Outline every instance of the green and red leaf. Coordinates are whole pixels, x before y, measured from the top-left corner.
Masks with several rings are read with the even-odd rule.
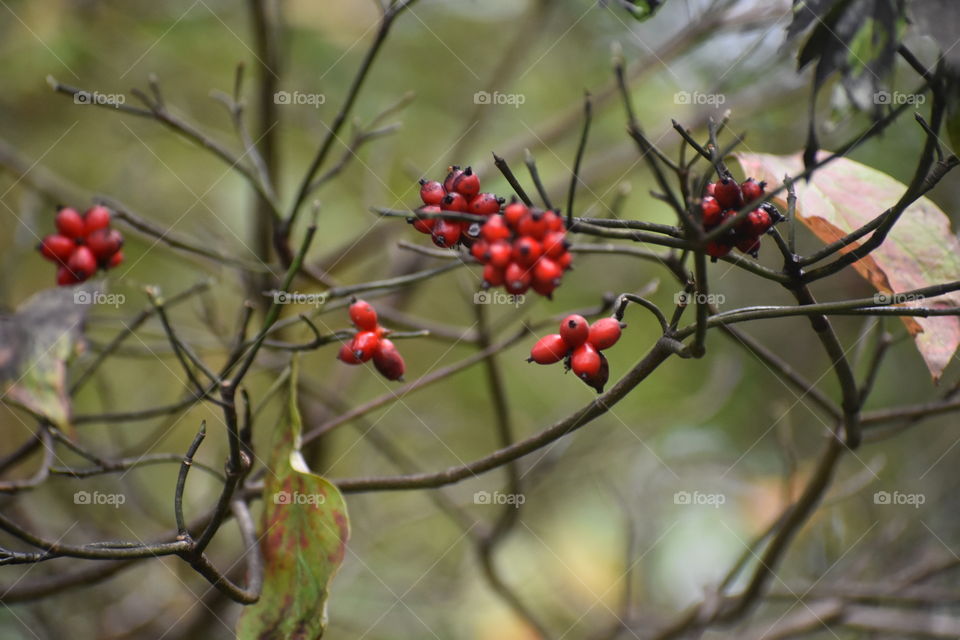
[[[289,404],[285,423],[280,425],[275,436],[269,474],[265,483],[260,549],[264,559],[264,580],[260,600],[244,610],[238,622],[237,634],[238,640],[317,640],[323,636],[327,619],[327,602],[330,584],[343,560],[350,531],[346,503],[335,485],[309,470],[300,452],[302,425],[297,403],[297,368],[295,360],[290,378]]]
[[[949,220],[942,210],[928,198],[922,197],[907,208],[882,245],[854,264],[853,268],[881,293],[896,293],[960,279],[960,243],[951,229]],[[838,158],[815,172],[810,182],[800,181],[795,183],[797,198],[797,218],[825,243],[831,243],[864,225],[889,208],[904,194],[906,186],[886,174],[847,158]],[[902,317],[903,321],[912,336],[934,380],[938,380],[960,343],[960,317],[943,316],[939,317]],[[798,175],[804,169],[801,154],[786,156],[739,152],[736,156],[747,175],[767,182],[770,189],[780,187],[785,175]],[[952,293],[933,299],[904,303],[908,306],[943,307],[960,307],[960,293]],[[773,199],[782,208],[786,208],[785,193]],[[847,252],[860,245],[854,242],[842,251]]]

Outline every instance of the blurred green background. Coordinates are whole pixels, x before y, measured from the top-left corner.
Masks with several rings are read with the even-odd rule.
[[[654,20],[642,24],[593,0],[423,0],[400,18],[363,89],[354,114],[363,124],[410,91],[416,99],[386,123],[403,122],[398,132],[365,145],[340,175],[315,196],[323,203],[310,260],[321,260],[338,282],[356,283],[441,263],[398,248],[398,241],[430,243],[399,220],[378,220],[368,207],[415,207],[418,177],[442,178],[449,163],[477,166],[485,190],[510,194],[489,153],[503,154],[532,194],[522,152],[530,148],[554,202],[564,203],[581,123],[581,95],[590,90],[597,102],[576,210],[601,216],[622,189],[624,217],[671,223],[668,207],[647,195],[654,185],[625,130],[623,106],[611,95],[611,45],[618,42],[631,71],[631,94],[646,132],[671,156],[679,148],[671,117],[702,133],[705,117],[731,109],[730,131],[747,133],[744,150],[788,154],[803,148],[810,74],[795,74],[795,49],[782,43],[790,3],[670,1]],[[584,638],[613,622],[625,581],[628,521],[637,533],[629,558],[636,613],[660,621],[700,598],[785,503],[785,468],[805,478],[827,420],[758,361],[720,334],[711,334],[705,360],[671,360],[608,415],[519,464],[530,479],[519,521],[496,554],[502,575],[559,637]],[[237,62],[255,63],[246,3],[55,0],[41,3],[9,0],[0,9],[0,137],[25,158],[90,192],[116,197],[159,225],[231,256],[252,259],[251,190],[223,164],[153,121],[84,105],[51,91],[45,77],[104,94],[130,94],[156,73],[168,106],[235,150],[239,147],[226,110],[209,96],[212,89],[231,92]],[[489,589],[467,537],[422,491],[348,496],[354,536],[331,596],[329,639],[457,638],[514,640],[535,637]],[[788,582],[853,571],[865,576],[898,566],[894,549],[960,548],[956,516],[943,506],[956,489],[956,418],[941,417],[845,460],[837,483],[859,489],[814,516],[779,574]],[[239,611],[176,558],[135,564],[104,583],[0,610],[0,636],[7,638],[229,638]],[[371,426],[429,471],[481,457],[497,447],[493,410],[482,367],[473,367],[337,430],[309,453],[315,470],[336,478],[398,472],[361,434]],[[280,104],[278,187],[288,203],[343,97],[376,28],[378,12],[373,1],[284,1],[280,90],[323,95],[323,105]],[[171,312],[180,334],[214,365],[220,363],[247,290],[238,271],[175,251],[121,226],[127,235],[127,263],[107,277],[110,290],[127,296],[122,306],[95,309],[89,326],[90,348],[73,366],[82,365],[147,303],[143,287],[156,284],[168,296],[210,277],[212,289]],[[75,543],[101,539],[149,539],[171,528],[176,463],[82,481],[57,478],[24,495],[2,499],[3,511],[44,535]],[[158,323],[152,319],[75,399],[75,414],[114,412],[164,405],[183,397],[182,376]],[[635,291],[659,279],[654,301],[669,307],[678,288],[665,269],[626,257],[582,255],[551,302],[530,295],[524,306],[484,309],[504,337],[529,320],[597,304],[603,294]],[[53,203],[7,172],[1,172],[0,301],[10,311],[36,291],[53,285],[53,269],[33,251],[37,238],[52,230]],[[526,436],[589,402],[594,393],[557,367],[526,365],[527,339],[500,355],[516,434]],[[185,451],[202,418],[219,427],[214,407],[200,407],[171,419],[83,425],[80,441],[106,456]],[[414,317],[465,328],[474,326],[478,268],[443,275],[387,300]],[[839,395],[826,359],[802,318],[751,325],[748,331],[832,396]],[[366,368],[348,369],[334,360],[334,346],[303,355],[306,382],[348,407],[387,392],[386,382]],[[931,400],[936,391],[909,338],[895,343],[867,408]],[[856,151],[853,158],[908,182],[923,141],[914,119],[907,117]],[[782,288],[720,263],[711,267],[712,287],[726,296],[725,307],[793,302]],[[400,342],[410,380],[471,355],[477,346],[427,338]],[[658,335],[650,317],[631,307],[623,340],[609,355],[614,381],[637,361]],[[869,121],[833,102],[828,87],[820,103],[824,148],[846,141]],[[451,498],[482,524],[494,520],[498,507],[474,504],[474,491],[501,489],[504,473],[497,471],[449,488]],[[17,448],[34,430],[26,416],[3,406],[0,432],[3,454]],[[869,286],[850,270],[814,291],[823,300],[872,295]],[[2,586],[78,569],[78,562],[57,560],[34,567],[5,568]],[[227,523],[210,550],[219,567],[238,569],[236,528]],[[219,487],[195,473],[188,490],[188,516],[209,509]],[[129,495],[123,508],[74,504],[71,495],[80,488]],[[922,509],[874,506],[874,490],[926,494]],[[247,381],[256,402],[270,386],[282,355],[273,353]],[[955,221],[960,185],[949,177],[929,196]],[[675,505],[675,491],[720,492],[728,498],[720,507]],[[851,354],[864,350],[861,319],[838,319],[835,324]],[[225,450],[223,429],[214,428],[197,457],[220,469]],[[257,418],[257,442],[264,447],[281,409],[275,401]],[[723,105],[677,104],[682,91],[723,95]],[[341,412],[313,399],[305,414],[313,427]],[[521,105],[475,103],[477,91],[523,96]],[[348,326],[343,310],[319,316],[321,330]],[[906,91],[918,84],[911,70],[898,67],[892,85]],[[933,42],[907,38],[927,62],[937,54]],[[765,244],[760,261],[778,268],[776,252]],[[810,251],[819,241],[801,229],[800,247]],[[255,108],[253,73],[248,73],[246,99]],[[955,384],[957,367],[951,365],[940,387]],[[903,325],[890,319],[886,329],[902,338]],[[30,474],[35,459],[16,472]]]

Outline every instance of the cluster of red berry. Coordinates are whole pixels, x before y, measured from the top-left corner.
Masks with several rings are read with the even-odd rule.
[[[591,326],[583,316],[573,314],[562,320],[559,334],[551,334],[543,337],[532,347],[529,362],[535,362],[539,364],[550,364],[565,360],[565,368],[572,371],[589,386],[601,394],[609,376],[608,362],[601,351],[613,346],[619,339],[622,329],[627,326],[614,317],[600,319]]]
[[[37,247],[40,254],[58,265],[56,277],[57,284],[61,286],[76,284],[86,280],[95,274],[98,268],[109,269],[120,265],[124,258],[121,250],[123,239],[119,231],[110,228],[111,213],[106,207],[99,205],[91,207],[83,216],[75,209],[68,207],[60,207],[55,218],[57,233],[45,236]]]
[[[515,295],[523,294],[530,288],[542,295],[549,297],[560,283],[563,273],[570,268],[572,257],[566,237],[566,227],[563,218],[556,212],[531,209],[521,202],[515,200],[505,207],[502,215],[490,217],[480,229],[480,238],[471,246],[471,254],[484,265],[483,277],[485,288],[503,285],[506,291]]]
[[[709,231],[735,215],[744,204],[756,201],[763,196],[765,184],[750,178],[739,184],[731,177],[724,177],[716,182],[707,185],[706,194],[701,203],[704,228]],[[706,251],[713,259],[725,256],[735,247],[741,251],[756,257],[760,248],[760,237],[782,218],[778,210],[770,202],[765,202],[753,210],[724,236],[708,244]]]
[[[420,180],[420,196],[424,206],[419,210],[428,213],[440,213],[444,211],[482,215],[492,215],[499,212],[504,200],[494,194],[480,192],[480,179],[470,166],[463,170],[456,166],[452,166],[443,182]],[[451,248],[461,243],[470,246],[480,233],[480,227],[478,223],[434,217],[435,218],[412,218],[411,223],[420,233],[430,234],[434,244],[440,247]]]
[[[355,299],[349,308],[350,319],[358,331],[350,342],[342,345],[337,358],[346,364],[357,365],[372,360],[378,372],[389,380],[401,380],[405,370],[405,362],[393,342],[386,338],[390,331],[379,325],[377,312],[368,302]]]

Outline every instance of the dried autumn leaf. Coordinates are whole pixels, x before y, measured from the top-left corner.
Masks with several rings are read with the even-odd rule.
[[[852,266],[881,293],[891,294],[960,279],[960,244],[951,229],[949,219],[933,202],[923,197],[907,208],[882,245]],[[862,226],[892,206],[904,193],[906,186],[886,174],[847,158],[838,158],[815,172],[811,182],[799,181],[795,183],[797,198],[797,218],[825,243],[831,243]],[[960,343],[960,317],[902,317],[935,382],[939,379]],[[747,175],[766,181],[771,188],[779,187],[785,175],[797,175],[804,169],[801,154],[786,156],[738,152],[736,156]],[[950,307],[960,306],[960,293],[952,293],[929,300],[906,302],[903,306]],[[779,206],[786,207],[785,193],[773,199]],[[854,243],[843,249],[844,253],[858,247],[860,243]]]
[[[330,583],[343,560],[350,531],[345,500],[335,485],[310,471],[300,453],[302,425],[297,405],[297,367],[295,359],[291,374],[287,422],[277,430],[271,456],[270,472],[265,484],[260,548],[264,562],[264,578],[260,600],[243,611],[237,625],[237,640],[317,640],[323,636],[327,620],[326,609]]]
[[[30,298],[12,314],[0,315],[0,383],[3,401],[23,409],[49,422],[66,433],[73,432],[70,424],[71,404],[65,387],[67,363],[81,345],[83,336],[83,323],[90,305],[83,302],[92,300],[99,287],[92,282],[74,287],[60,287],[41,291]]]

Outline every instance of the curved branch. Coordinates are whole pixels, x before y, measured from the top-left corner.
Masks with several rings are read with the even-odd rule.
[[[454,483],[504,465],[544,447],[587,424],[605,413],[645,379],[674,352],[665,339],[657,341],[645,357],[605,393],[568,417],[558,421],[535,435],[498,450],[484,457],[467,464],[448,468],[444,471],[401,476],[343,479],[335,482],[342,491],[349,493],[434,488]]]

